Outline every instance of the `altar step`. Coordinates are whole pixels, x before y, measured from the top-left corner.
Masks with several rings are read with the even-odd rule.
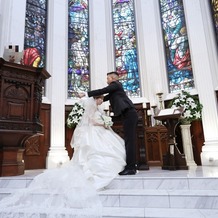
[[[104,215],[103,218],[217,218],[218,216],[218,210],[202,209],[188,209],[168,208],[127,208],[121,207],[117,208],[111,207],[105,207],[103,211]]]
[[[140,171],[137,175],[131,176],[122,176],[118,177],[104,190],[99,193],[104,206],[104,218],[183,218],[218,218],[218,167],[194,167],[189,170],[166,171],[156,168],[152,168],[148,171]]]
[[[100,195],[104,206],[104,212],[105,218],[120,218],[129,217],[134,218],[138,217],[161,218],[187,218],[185,217],[199,218],[204,217],[209,218],[218,218],[218,191],[208,190],[142,190],[144,189],[139,190],[137,189],[133,190],[125,189],[119,190],[113,189],[115,190],[110,190],[102,191]]]
[[[218,168],[213,167],[207,168],[198,167],[196,170],[192,170],[164,171],[159,168],[151,168],[147,171],[140,171],[137,175],[129,176],[119,176],[105,189],[99,192],[100,197],[104,207],[103,210],[104,218],[192,218],[218,218]],[[0,200],[14,191],[14,189],[26,188],[31,182],[35,175],[41,172],[39,171],[30,171],[25,175],[14,177],[0,177]]]

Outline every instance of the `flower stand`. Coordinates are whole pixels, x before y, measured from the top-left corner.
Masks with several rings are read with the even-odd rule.
[[[190,130],[191,124],[182,124],[181,126],[180,124],[182,138],[183,144],[184,153],[186,158],[187,165],[190,166],[197,166],[197,165],[194,160],[192,144],[191,138],[191,134]]]

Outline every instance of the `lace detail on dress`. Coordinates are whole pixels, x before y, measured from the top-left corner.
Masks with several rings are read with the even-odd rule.
[[[92,184],[86,178],[80,166],[67,165],[62,168],[50,170],[48,170],[36,177],[27,189],[21,190],[0,201],[0,218],[63,218],[101,218],[102,206],[99,197]]]

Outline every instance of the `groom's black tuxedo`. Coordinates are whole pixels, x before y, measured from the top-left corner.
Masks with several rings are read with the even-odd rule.
[[[104,97],[104,101],[110,100],[110,105],[111,105],[114,116],[118,116],[122,114],[126,109],[130,108],[134,108],[134,106],[131,100],[129,99],[124,90],[121,83],[117,81],[112,81],[108,86],[104,88],[91,91],[88,92],[88,97],[95,96],[106,94],[109,94],[105,96]]]
[[[96,96],[106,94],[108,94],[104,96],[104,101],[105,101],[109,100],[114,116],[121,116],[122,120],[123,120],[124,136],[125,145],[126,153],[126,160],[127,164],[126,168],[129,169],[135,169],[136,161],[136,147],[135,143],[136,137],[136,129],[138,118],[138,116],[133,103],[132,102],[128,97],[125,92],[123,88],[121,83],[117,81],[112,81],[108,86],[104,88],[91,91],[87,92],[89,97]]]

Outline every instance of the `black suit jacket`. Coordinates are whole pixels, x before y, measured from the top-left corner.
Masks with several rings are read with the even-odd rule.
[[[90,97],[95,96],[106,94],[108,95],[104,96],[104,101],[110,100],[109,101],[115,116],[118,116],[122,114],[126,109],[130,108],[134,108],[134,105],[130,99],[129,99],[124,90],[121,83],[117,81],[112,81],[108,86],[104,88],[91,91],[88,92],[88,96]]]

